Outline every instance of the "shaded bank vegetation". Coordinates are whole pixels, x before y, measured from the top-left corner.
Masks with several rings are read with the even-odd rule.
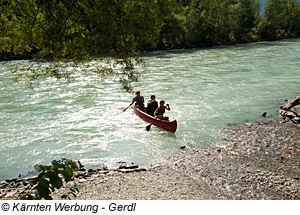
[[[49,1],[39,0],[0,0],[0,58],[7,59],[9,55],[23,55],[28,52],[35,59],[48,59],[61,62],[62,59],[70,59],[76,66],[80,62],[88,61],[99,57],[104,63],[96,70],[100,73],[106,73],[115,72],[115,65],[121,66],[120,78],[126,84],[128,80],[136,80],[136,76],[134,71],[135,65],[140,64],[137,52],[164,49],[202,47],[220,44],[227,44],[285,37],[294,37],[300,35],[300,5],[298,0],[267,0],[264,5],[263,11],[259,11],[260,2],[256,0],[147,0],[140,1],[128,0],[55,0]],[[47,70],[38,71],[28,68],[22,71],[30,81],[42,75],[50,75],[60,78],[65,75],[56,64]],[[18,77],[23,76],[18,73]]]
[[[267,0],[264,5],[261,12],[260,7],[261,2],[258,0],[222,0],[218,1],[204,0],[178,0],[179,5],[179,9],[171,14],[164,22],[161,32],[161,37],[158,44],[158,48],[202,47],[221,44],[229,44],[239,42],[247,42],[251,41],[275,39],[285,37],[295,37],[300,35],[300,5],[298,0]]]

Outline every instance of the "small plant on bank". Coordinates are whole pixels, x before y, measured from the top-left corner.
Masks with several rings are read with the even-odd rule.
[[[24,200],[42,200],[40,199],[52,200],[52,197],[49,195],[56,189],[60,189],[63,184],[63,178],[67,182],[71,181],[73,175],[73,171],[77,169],[82,168],[83,166],[80,161],[75,162],[70,159],[62,159],[57,161],[53,160],[49,166],[45,165],[35,165],[34,169],[38,172],[40,172],[37,177],[35,177],[26,181],[29,185],[27,189],[19,197]],[[69,195],[72,195],[76,197],[76,192],[78,192],[78,185],[75,184],[70,189],[70,191],[62,196],[61,197],[66,199],[66,198],[70,199]]]

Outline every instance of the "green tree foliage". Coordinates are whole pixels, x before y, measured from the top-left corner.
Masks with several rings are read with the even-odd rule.
[[[25,52],[33,52],[35,59],[48,59],[56,61],[67,58],[72,60],[76,63],[88,60],[92,58],[100,58],[106,61],[107,69],[112,69],[115,63],[122,66],[124,75],[128,78],[133,77],[133,73],[134,65],[140,62],[136,54],[137,50],[145,48],[155,48],[159,42],[160,36],[160,31],[163,25],[163,20],[169,17],[174,0],[145,0],[141,1],[131,0],[52,0],[48,1],[42,0],[1,0],[0,17],[1,21],[0,26],[0,53],[7,52],[17,54],[21,54]],[[42,74],[57,76],[61,74],[56,72],[58,68],[52,68]]]
[[[211,44],[224,43],[239,40],[245,40],[249,39],[258,18],[258,2],[255,0],[241,0],[237,1],[231,0],[221,0],[217,1],[203,0],[193,0],[190,5],[188,14],[187,15],[187,21],[188,37],[193,45],[204,43],[213,43]]]
[[[160,34],[160,40],[158,44],[158,48],[165,49],[181,48],[184,42],[186,31],[185,27],[184,26],[185,18],[182,16],[178,15],[174,15],[165,20],[162,28]]]
[[[260,34],[262,38],[274,38],[282,36],[299,36],[300,30],[300,6],[298,0],[267,0],[264,6],[264,13],[265,15],[260,24]]]
[[[58,161],[52,161],[50,166],[42,165],[36,165],[35,168],[36,171],[39,172],[38,176],[28,180],[29,186],[21,195],[21,198],[27,200],[39,200],[41,199],[52,200],[52,197],[49,195],[56,189],[60,189],[63,184],[63,178],[67,183],[72,179],[73,175],[73,171],[77,169],[84,167],[79,161],[75,162],[69,159],[62,159]],[[62,196],[62,198],[69,198],[68,194],[72,194],[72,195],[76,196],[75,194],[78,190],[76,184],[71,188],[69,193]]]
[[[233,37],[237,40],[243,41],[246,40],[251,39],[251,37],[254,33],[254,29],[256,26],[257,21],[259,18],[258,10],[259,6],[259,2],[256,0],[239,0],[236,4],[232,4],[230,8],[231,14],[231,18],[230,23],[232,31]]]
[[[262,37],[272,38],[273,37],[282,36],[283,34],[282,28],[283,30],[287,24],[287,16],[288,0],[267,0],[263,8],[264,10],[264,18],[261,23],[260,26],[260,33]]]
[[[1,47],[1,51],[12,51],[17,54],[32,50],[36,50],[35,58],[60,59],[66,57],[76,60],[82,60],[89,56],[104,57],[113,57],[117,59],[121,59],[125,61],[133,55],[137,46],[146,45],[156,45],[158,34],[162,25],[162,21],[166,16],[170,1],[164,0],[157,1],[147,0],[142,1],[126,0],[55,0],[48,1],[40,0],[26,0],[26,1],[14,0],[2,1],[2,8],[1,17],[4,25],[1,29],[2,36],[1,43],[5,42],[3,39],[6,35],[10,46]]]
[[[205,0],[201,1],[197,0],[193,0],[190,5],[189,10],[187,13],[187,18],[186,22],[188,34],[187,37],[191,45],[195,46],[198,44],[205,43],[209,43],[213,41],[213,38],[216,32],[216,28],[215,1]]]
[[[288,2],[287,15],[288,13],[287,24],[284,29],[286,35],[293,36],[299,36],[300,34],[300,5],[298,0],[289,0]]]

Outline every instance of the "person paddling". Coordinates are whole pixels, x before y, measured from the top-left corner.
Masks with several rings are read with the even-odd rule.
[[[135,96],[132,100],[132,103],[136,102],[135,105],[137,107],[141,110],[144,110],[145,106],[144,108],[144,97],[140,95],[140,91],[138,89],[136,92],[136,98]]]
[[[161,100],[159,104],[160,104],[158,108],[155,110],[154,115],[156,117],[157,117],[162,120],[169,120],[169,117],[164,117],[163,114],[164,114],[166,109],[169,111],[170,111],[170,108],[168,103],[165,107],[164,103],[165,105],[165,101],[163,100]]]
[[[158,103],[155,99],[155,95],[151,95],[150,97],[150,101],[149,99],[146,110],[147,114],[152,115],[150,116],[154,116],[155,109],[156,110],[158,107]]]

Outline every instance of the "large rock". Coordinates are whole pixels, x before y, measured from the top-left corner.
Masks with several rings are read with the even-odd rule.
[[[289,102],[292,106],[296,106],[300,104],[300,95],[297,96],[289,100],[288,99],[288,104]]]
[[[292,107],[290,110],[296,114],[298,115],[296,116],[300,116],[300,105],[299,105]]]
[[[281,106],[281,110],[279,110],[279,115],[281,115],[284,119],[288,118],[289,119],[293,122],[297,124],[299,124],[300,122],[300,95],[297,96],[293,98],[288,100],[287,104],[285,104]]]

